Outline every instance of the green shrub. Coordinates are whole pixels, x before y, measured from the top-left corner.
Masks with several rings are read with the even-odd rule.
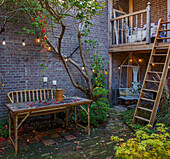
[[[99,98],[101,99],[97,101],[92,103],[90,107],[90,123],[96,127],[100,125],[98,124],[100,124],[106,121],[107,117],[107,111],[109,110],[108,105],[110,105],[106,102],[103,101],[106,99]],[[81,121],[82,119],[83,123],[87,123],[88,119],[87,118],[87,114],[82,110],[79,115],[81,116]]]
[[[111,138],[116,142],[119,142],[120,146],[116,147],[118,146],[115,147],[116,151],[116,157],[120,157],[123,159],[165,159],[170,157],[170,143],[169,138],[170,136],[168,132],[167,131],[168,127],[167,129],[164,124],[156,124],[156,126],[154,130],[151,125],[148,125],[139,130],[135,133],[136,137],[134,138],[129,139],[127,142],[122,143],[123,139],[120,139],[116,136]]]
[[[109,91],[106,88],[105,75],[107,75],[107,71],[104,68],[104,64],[102,56],[99,55],[98,52],[100,50],[96,49],[100,46],[99,45],[97,41],[87,40],[85,41],[87,42],[95,48],[95,52],[93,56],[89,57],[91,58],[91,66],[92,72],[91,79],[93,91],[94,101],[91,105],[90,108],[90,123],[94,125],[95,126],[100,126],[98,125],[107,120],[107,113],[109,109],[109,103],[107,97]],[[79,114],[82,120],[82,122],[87,123],[87,115],[82,109]]]
[[[0,136],[2,136],[4,138],[8,137],[8,126],[4,121],[0,121]]]

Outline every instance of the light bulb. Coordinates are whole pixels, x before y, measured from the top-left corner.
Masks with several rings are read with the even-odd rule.
[[[66,57],[65,61],[67,62],[68,60]]]
[[[47,48],[48,51],[51,51],[51,47],[49,45]]]
[[[120,65],[118,65],[118,69],[120,70]]]
[[[142,62],[142,60],[143,59],[139,58],[139,62]]]
[[[169,64],[168,69],[170,69],[170,65]]]
[[[132,62],[132,59],[130,59],[130,62]]]
[[[40,38],[38,36],[36,39],[36,43],[40,43]]]
[[[82,68],[83,71],[85,69],[83,65]]]
[[[152,64],[153,68],[155,65],[153,62]]]
[[[3,38],[2,45],[4,45],[5,47],[6,43],[5,38]]]
[[[92,72],[94,73],[95,71],[93,68]]]
[[[22,42],[23,47],[24,46],[26,45],[25,40],[22,41]]]

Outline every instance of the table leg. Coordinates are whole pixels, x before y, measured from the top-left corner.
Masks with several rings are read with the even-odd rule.
[[[66,127],[68,127],[68,107],[66,110]]]
[[[9,110],[9,140],[11,137],[11,114]]]
[[[17,146],[18,132],[17,134],[18,131],[18,127],[17,129],[18,123],[18,116],[17,113],[14,117],[14,140],[15,142],[14,143],[15,155],[17,155]]]
[[[89,104],[87,105],[87,109],[88,115],[87,113],[88,117],[88,135],[90,135],[90,117]]]
[[[76,104],[74,108],[75,118],[75,125],[77,129],[77,115],[76,108]]]

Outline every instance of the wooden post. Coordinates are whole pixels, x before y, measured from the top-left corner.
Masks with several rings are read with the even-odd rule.
[[[76,108],[76,104],[74,107],[75,119],[75,126],[77,129],[77,115]]]
[[[146,25],[147,27],[146,30],[147,28],[146,33],[146,42],[147,44],[151,43],[151,9],[150,2],[148,2],[147,11],[147,20]]]
[[[89,105],[91,104],[87,104],[87,108],[88,114],[87,113],[88,117],[88,135],[90,135],[90,116]]]
[[[133,11],[133,0],[129,0],[129,13],[132,13]]]
[[[110,89],[109,94],[109,101],[111,102],[112,88],[112,78],[113,66],[113,62],[112,53],[109,53],[109,61],[110,59],[109,66],[109,91]]]
[[[18,130],[17,128],[18,124],[18,116],[17,113],[14,117],[14,143],[15,155],[17,155],[17,147],[18,147],[17,143],[18,137],[18,132],[17,134]]]
[[[132,67],[128,67],[128,88],[131,87],[132,83]],[[129,56],[130,57],[129,62],[128,66],[129,64],[131,66],[133,62],[134,61],[130,61],[132,60],[131,52]]]
[[[129,0],[129,13],[132,13],[133,11],[133,0]],[[129,26],[131,26],[131,32],[133,28],[132,29],[133,23],[133,16],[130,16],[129,19]],[[132,34],[131,33],[131,35],[132,35]]]
[[[68,107],[66,110],[66,127],[68,127]]]
[[[113,2],[114,1],[110,0],[108,2],[108,24],[109,24],[111,25],[108,25],[109,35],[108,34],[108,39],[110,39],[110,45],[113,45],[113,22],[110,22],[111,17],[112,19],[113,13]]]
[[[9,112],[9,138],[11,138],[11,114],[9,110],[8,114]]]

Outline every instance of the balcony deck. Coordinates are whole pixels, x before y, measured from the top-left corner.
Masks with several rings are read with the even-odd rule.
[[[150,53],[152,49],[153,45],[153,43],[147,44],[144,42],[138,42],[136,43],[131,43],[121,44],[115,45],[111,45],[108,50],[109,50],[109,53],[123,53],[127,52],[142,53]],[[168,47],[170,43],[166,42],[160,42],[159,45],[162,46],[166,46]],[[161,48],[160,47],[159,52],[166,52],[167,50],[167,48],[165,47]]]

